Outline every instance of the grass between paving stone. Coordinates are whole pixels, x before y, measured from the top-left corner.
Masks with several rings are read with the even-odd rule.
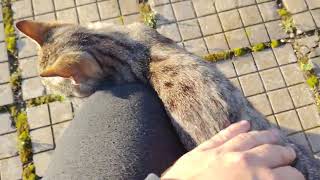
[[[155,14],[152,10],[150,5],[147,0],[139,0],[139,11],[142,19],[145,24],[152,28],[156,29],[157,23],[156,15]]]

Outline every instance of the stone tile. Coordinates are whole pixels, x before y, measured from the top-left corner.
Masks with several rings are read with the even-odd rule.
[[[4,85],[0,85],[0,106],[7,105],[13,103],[13,92],[12,92],[10,84],[2,84]]]
[[[75,8],[71,8],[73,9],[68,9],[60,11],[59,10],[56,14],[57,16],[57,20],[66,22],[67,23],[73,23],[78,24],[78,19],[77,15],[76,10]]]
[[[237,6],[237,2],[236,4],[234,0],[215,0],[215,5],[218,12],[224,11],[236,8]]]
[[[265,25],[270,36],[270,38],[275,40],[280,39],[287,38],[288,36],[282,28],[281,25],[281,21],[274,21],[266,23],[265,24]]]
[[[178,28],[176,23],[172,23],[174,24],[169,24],[163,25],[158,28],[157,29],[158,32],[163,35],[175,41],[176,42],[180,42],[181,40],[181,36],[180,36]]]
[[[316,26],[314,22],[310,12],[303,12],[305,13],[301,13],[293,15],[293,20],[297,29],[305,32],[310,30],[314,30],[316,27]]]
[[[308,106],[298,109],[297,108],[298,115],[299,115],[302,126],[305,129],[309,129],[318,126],[320,126],[320,119],[318,110],[316,106],[314,105],[310,105],[312,106]]]
[[[7,52],[6,47],[6,46],[5,42],[1,42],[3,43],[0,43],[0,53],[1,51],[0,56],[0,62],[3,62],[8,60]]]
[[[37,54],[37,47],[36,43],[31,40],[32,39],[26,38],[22,38],[17,41],[18,55],[21,58],[27,57],[34,56]]]
[[[64,121],[73,119],[73,116],[71,104],[70,102],[54,102],[49,104],[50,111],[52,123],[56,123]]]
[[[53,13],[49,13],[47,14],[46,14],[35,16],[35,20],[42,21],[52,21],[56,20],[55,14]]]
[[[235,87],[243,94],[243,92],[240,85],[239,80],[236,78],[232,78],[234,79],[230,79],[231,84]]]
[[[4,158],[18,155],[17,152],[17,134],[15,133],[9,133],[11,134],[7,134],[0,136],[0,157],[1,159]]]
[[[307,140],[308,139],[311,145],[312,150],[313,152],[317,152],[320,151],[320,127],[310,130],[306,131],[305,132],[307,136]]]
[[[220,13],[219,12],[220,21],[221,19],[221,24],[224,30],[226,31],[235,29],[240,28],[243,26],[241,21],[240,16],[237,10],[230,10],[232,11],[228,11]]]
[[[282,130],[287,134],[291,134],[302,130],[302,128],[300,124],[299,119],[296,112],[293,109],[292,111],[288,111],[283,113],[277,114],[276,117],[278,123],[281,129]]]
[[[10,118],[10,114],[8,113],[0,113],[0,134],[8,133],[10,132],[14,132],[15,130],[14,126],[12,126],[12,122]]]
[[[309,8],[309,9],[313,9],[320,8],[320,1],[316,0],[306,0],[307,4]]]
[[[256,1],[254,0],[237,0],[237,6],[240,7],[251,5],[256,4]]]
[[[266,116],[267,115],[268,115],[272,114],[272,110],[269,102],[266,95],[264,94],[259,95],[253,96],[248,98],[248,101],[252,104],[255,109],[256,109],[261,113]]]
[[[315,58],[310,59],[310,61],[312,64],[314,68],[315,72],[319,78],[320,74],[320,57],[317,57]]]
[[[120,15],[119,7],[117,1],[118,0],[112,0],[108,1],[98,2],[98,6],[101,18],[102,19],[106,19],[116,17]]]
[[[163,4],[169,3],[169,0],[151,0],[150,3],[151,4],[155,6]]]
[[[41,79],[38,77],[34,78],[28,79],[22,81],[22,89],[23,99],[25,100],[41,96],[45,94],[45,89],[41,82]]]
[[[207,47],[206,49],[205,43],[203,39],[204,38],[200,38],[200,39],[191,40],[189,41],[185,41],[184,44],[185,48],[190,52],[195,54],[199,56],[203,56],[207,54],[208,54]]]
[[[286,89],[281,89],[279,90],[278,90],[270,92],[267,93],[272,107],[275,113],[277,113],[288,110],[292,109],[293,107],[292,101],[288,92]]]
[[[269,68],[271,68],[277,66],[277,63],[274,55],[271,49],[266,49],[263,51],[257,52],[253,52],[252,54],[253,56],[258,69],[259,70],[263,70]]]
[[[50,162],[51,156],[52,158],[53,151],[48,151],[46,152],[41,153],[37,154],[36,154],[33,156],[34,164],[36,167],[36,172],[38,176],[44,176]]]
[[[138,13],[139,11],[139,9],[138,4],[136,0],[119,0],[120,8],[123,16],[124,15],[135,13]]]
[[[75,5],[75,1],[73,0],[54,0],[55,9],[58,10],[64,9],[68,8],[76,6]]]
[[[18,19],[26,17],[29,17],[33,15],[32,10],[31,0],[19,0],[21,1],[16,1],[12,2],[12,8],[13,12],[16,12],[13,15],[14,19]]]
[[[195,15],[191,1],[183,1],[176,3],[172,4],[173,9],[176,17],[177,21],[185,20],[187,19],[194,18],[195,16]]]
[[[224,35],[224,33],[220,33],[222,34],[211,35],[213,36],[208,36],[204,38],[208,48],[209,52],[212,53],[219,51],[227,50],[229,49],[226,39]]]
[[[106,23],[118,25],[123,25],[122,20],[118,17],[116,18],[114,18],[100,21],[103,23]]]
[[[199,18],[198,20],[202,31],[203,35],[207,35],[214,34],[222,32],[222,28],[220,24],[220,22],[217,15],[215,14],[216,15],[211,15]]]
[[[135,22],[141,22],[141,18],[140,14],[134,14],[126,16],[123,17],[124,23],[125,24],[131,24]]]
[[[54,145],[53,140],[51,127],[44,127],[46,128],[35,129],[37,130],[32,130],[31,129],[30,134],[32,141],[32,145],[33,153],[37,153],[43,151],[54,149]]]
[[[297,40],[296,41],[299,45],[300,46],[305,46],[311,49],[312,48],[316,47],[318,45],[319,37],[318,35],[313,35],[311,36],[307,36]]]
[[[207,15],[209,14],[216,13],[216,10],[214,6],[214,2],[213,1],[203,0],[192,0],[195,11],[198,17],[201,16]]]
[[[288,11],[292,13],[296,13],[301,12],[307,10],[307,6],[305,2],[305,0],[294,0],[296,1],[288,0],[283,0],[283,3],[285,7]]]
[[[175,22],[175,19],[174,14],[172,8],[170,4],[165,5],[154,7],[155,13],[156,11],[157,25],[160,25],[168,23]]]
[[[260,72],[261,77],[265,87],[267,91],[268,91],[285,87],[285,83],[283,79],[280,71],[279,68],[275,68],[271,69]]]
[[[1,171],[0,175],[0,179],[7,180],[14,180],[21,179],[22,171],[22,165],[19,157],[12,157],[14,158],[5,159],[0,161],[0,167]]]
[[[313,103],[314,103],[314,99],[312,95],[309,87],[305,84],[298,84],[300,85],[293,86],[288,88],[289,92],[290,93],[295,106],[295,107],[299,107]]]
[[[78,13],[79,17],[79,20],[80,24],[86,24],[90,22],[98,21],[99,20],[99,16],[96,4],[88,4],[90,5],[86,5],[78,7],[77,8]]]
[[[261,19],[260,13],[257,6],[255,5],[253,6],[252,6],[241,8],[239,10],[240,15],[242,19],[244,26],[247,26],[260,23],[262,22],[262,17]]]
[[[72,121],[66,121],[68,122],[61,123],[54,125],[53,124],[53,129],[55,141],[55,143],[58,148],[59,145],[60,140],[61,142],[61,138],[66,129],[68,128],[71,122]]]
[[[49,112],[47,104],[42,105],[29,108],[27,108],[27,111],[28,121],[30,129],[33,129],[50,125],[50,121]]]
[[[0,23],[0,41],[4,41],[5,37],[4,36],[4,28],[3,23]]]
[[[307,139],[305,134],[302,132],[300,133],[299,133],[292,135],[288,136],[289,139],[295,143],[302,146],[307,150],[310,152],[311,152],[311,150]]]
[[[247,74],[252,72],[256,72],[257,70],[255,66],[253,58],[251,54],[247,54],[247,55],[239,57],[235,57],[233,62],[237,73],[238,75],[242,75]]]
[[[273,48],[274,53],[279,64],[280,65],[296,62],[297,62],[297,57],[295,55],[292,45],[288,43],[282,46],[275,48]]]
[[[264,21],[266,22],[269,21],[276,20],[280,19],[280,17],[277,12],[278,7],[277,6],[276,1],[270,1],[272,2],[263,3],[258,5],[259,8]]]
[[[258,74],[259,73],[253,73],[255,74],[251,74],[239,77],[240,83],[243,89],[244,94],[245,96],[249,96],[257,94],[264,92],[264,89],[262,83]]]
[[[50,12],[53,12],[54,10],[54,8],[52,0],[32,0],[33,4],[33,10],[35,15],[42,14]]]
[[[304,82],[305,80],[303,73],[302,73],[297,65],[298,64],[293,64],[289,65],[283,66],[279,69],[281,69],[283,76],[288,86]]]
[[[95,2],[95,0],[75,0],[75,1],[77,5],[81,5]]]
[[[312,15],[315,21],[318,28],[320,28],[320,9],[318,9],[310,11],[312,12]]]
[[[238,29],[233,31],[227,32],[225,33],[227,41],[228,41],[230,48],[234,49],[235,48],[247,47],[249,46],[249,42],[248,40],[244,29]]]
[[[311,50],[311,52],[308,56],[309,58],[313,58],[319,56],[320,56],[320,47],[315,48],[312,52]]]
[[[4,83],[9,82],[10,78],[9,65],[10,64],[6,62],[4,63],[0,63],[0,84]]]
[[[3,20],[2,13],[2,8],[0,8],[0,22],[4,21]]]
[[[269,123],[273,129],[274,128],[280,129],[276,120],[275,116],[271,115],[272,116],[267,116],[266,118]]]
[[[258,24],[260,25],[256,25],[245,28],[246,32],[246,33],[251,44],[252,45],[253,45],[264,42],[269,42],[270,40],[265,27],[263,24]]]
[[[178,22],[178,26],[180,30],[181,34],[183,40],[186,40],[194,38],[201,37],[201,35],[200,28],[199,28],[197,20],[186,20],[188,21]]]
[[[38,66],[37,57],[33,57],[29,58],[23,59],[19,61],[19,65],[22,71],[22,78],[27,78],[34,77],[39,75],[38,70],[36,67]]]
[[[236,73],[234,68],[233,65],[232,61],[227,60],[227,61],[216,62],[215,65],[218,71],[219,71],[228,78],[231,78],[236,76]]]

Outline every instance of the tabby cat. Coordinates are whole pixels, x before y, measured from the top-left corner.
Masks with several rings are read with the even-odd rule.
[[[16,24],[18,29],[37,43],[41,48],[39,52],[39,67],[40,73],[49,89],[55,92],[80,98],[87,97],[97,90],[98,86],[106,81],[118,84],[136,82],[142,82],[153,87],[162,101],[167,112],[182,142],[188,150],[193,148],[205,140],[211,137],[231,123],[244,119],[250,120],[253,130],[262,130],[271,128],[265,118],[251,106],[241,92],[230,83],[219,71],[213,63],[209,63],[179,47],[175,42],[161,35],[157,31],[139,23],[123,26],[110,25],[102,23],[96,23],[86,27],[70,24],[37,22],[25,20]],[[320,166],[310,153],[298,145],[292,145],[287,138],[283,135],[283,144],[290,144],[295,148],[298,158],[294,165],[302,172],[308,180],[320,180]]]

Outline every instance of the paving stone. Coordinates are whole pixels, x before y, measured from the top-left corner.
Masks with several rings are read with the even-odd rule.
[[[133,15],[124,16],[123,20],[124,22],[124,24],[131,24],[135,22],[141,22],[141,15],[139,14],[131,14]]]
[[[75,1],[77,5],[81,5],[95,2],[95,0],[75,0]]]
[[[288,92],[286,89],[279,89],[281,90],[271,91],[273,92],[268,92],[268,96],[272,107],[275,113],[277,113],[288,110],[292,109],[293,107],[292,101]]]
[[[239,77],[240,83],[241,85],[245,96],[249,96],[257,94],[264,92],[264,89],[262,83],[258,74],[259,73],[253,73],[255,74],[251,74]]]
[[[53,151],[48,151],[46,152],[41,153],[37,154],[36,154],[33,156],[34,164],[36,168],[36,172],[38,176],[44,176],[50,162],[51,156],[52,158]]]
[[[222,32],[222,27],[221,27],[219,19],[217,15],[215,14],[216,15],[211,15],[199,18],[198,20],[202,31],[203,35],[207,35],[214,34]]]
[[[200,38],[200,39],[191,40],[189,41],[185,41],[184,44],[185,48],[190,52],[195,54],[199,56],[203,56],[207,54],[208,54],[207,47],[206,49],[205,43],[203,39],[204,38]]]
[[[118,17],[116,18],[114,18],[100,21],[103,23],[113,24],[118,25],[123,25],[122,20]]]
[[[13,92],[12,92],[10,84],[2,84],[4,85],[0,85],[0,106],[7,105],[13,103]]]
[[[253,45],[264,42],[268,42],[270,41],[265,27],[263,24],[258,24],[260,25],[256,25],[248,27],[244,30],[246,30],[246,33],[251,44],[252,45]]]
[[[320,1],[318,0],[306,0],[306,1],[308,5],[309,9],[313,9],[320,8]]]
[[[320,9],[318,9],[310,11],[312,12],[312,15],[315,21],[318,28],[320,28]]]
[[[0,170],[1,168],[0,178],[3,180],[16,180],[21,179],[22,171],[22,164],[19,157],[12,157],[14,158],[5,159],[0,161]]]
[[[256,5],[252,6],[241,8],[239,10],[240,15],[242,19],[244,26],[247,26],[260,23],[262,22],[262,17],[261,19],[260,13]]]
[[[54,8],[52,0],[32,0],[33,4],[33,11],[35,15],[42,14],[50,12],[53,12],[54,10]]]
[[[187,19],[194,18],[195,16],[195,15],[191,1],[184,1],[180,2],[172,4],[173,9],[176,17],[177,21],[185,20]]]
[[[43,151],[54,149],[54,145],[53,140],[51,127],[44,127],[46,128],[35,129],[37,130],[32,130],[31,129],[30,134],[32,141],[32,145],[33,153],[37,153]]]
[[[297,144],[302,146],[307,150],[310,152],[312,152],[307,139],[305,134],[302,132],[292,135],[288,136],[289,139]]]
[[[214,2],[213,1],[203,0],[192,0],[195,11],[198,17],[201,16],[207,15],[209,14],[216,13],[216,10],[214,6]]]
[[[9,67],[9,63],[5,62],[6,63],[0,63],[0,84],[4,83],[9,82],[10,76]]]
[[[73,0],[54,0],[55,9],[58,10],[64,9],[68,8],[76,6],[75,5],[75,1]]]
[[[27,110],[28,122],[31,129],[33,129],[50,125],[50,121],[49,112],[47,104],[42,105],[29,108],[27,108]]]
[[[261,113],[266,116],[272,114],[272,110],[269,102],[266,95],[264,94],[259,95],[253,96],[248,98],[248,101],[252,104],[255,109],[256,109]]]
[[[310,12],[303,12],[305,13],[301,13],[293,15],[293,20],[297,29],[302,31],[305,32],[310,30],[314,30],[316,27],[313,20]]]
[[[281,25],[281,21],[274,21],[266,23],[265,24],[265,25],[270,36],[270,38],[275,40],[280,39],[287,38],[288,36],[282,28]]]
[[[80,24],[86,24],[90,22],[98,21],[99,20],[99,16],[96,4],[88,4],[90,5],[86,5],[78,7],[77,8],[78,13],[79,17],[79,20]]]
[[[172,8],[170,4],[168,4],[166,5],[158,6],[154,8],[154,9],[156,13],[157,25],[160,25],[168,23],[174,22],[175,20],[174,14]]]
[[[236,8],[237,6],[237,2],[236,4],[234,0],[215,0],[215,5],[218,12],[224,11]]]
[[[174,24],[167,24],[163,25],[158,28],[157,29],[159,33],[175,41],[175,42],[179,42],[181,41],[181,37],[179,33],[179,31],[176,23],[172,23]]]
[[[320,127],[318,128],[316,128],[311,130],[305,131],[306,135],[307,135],[307,139],[308,139],[311,145],[312,151],[315,152],[319,152],[320,150]]]
[[[2,8],[0,8],[0,22],[4,21],[3,20],[2,13]]]
[[[320,74],[320,57],[318,57],[310,59],[311,62],[314,68],[315,72],[319,78]]]
[[[236,76],[236,73],[234,68],[233,65],[232,61],[228,60],[225,61],[217,62],[216,61],[215,65],[218,71],[219,71],[228,78],[231,78]]]
[[[24,59],[23,59],[19,61],[19,65],[22,71],[22,77],[23,79],[37,76],[39,75],[38,70],[36,67],[38,66],[37,63],[38,65],[37,61],[37,57],[32,57]]]
[[[56,20],[55,13],[50,13],[46,14],[35,16],[35,20],[40,21],[52,21]]]
[[[12,122],[10,118],[10,114],[8,113],[0,113],[0,134],[8,133],[10,132],[14,132],[15,130],[14,126],[12,126]]]
[[[68,9],[60,11],[59,10],[56,14],[57,16],[57,20],[62,21],[67,23],[71,23],[78,24],[78,20],[76,10],[75,8],[71,8],[73,9]]]
[[[22,89],[23,99],[25,100],[41,96],[45,94],[45,89],[42,83],[40,78],[38,77],[34,78],[28,79],[22,81]]]
[[[200,28],[199,28],[197,20],[188,20],[186,21],[178,22],[178,24],[181,34],[183,40],[186,40],[194,38],[201,37],[201,35]]]
[[[4,28],[3,23],[0,23],[0,41],[4,41],[5,37],[4,36]]]
[[[222,32],[221,34],[211,35],[213,36],[208,36],[204,38],[208,48],[209,52],[212,53],[219,51],[227,50],[229,49],[228,45],[226,41],[225,35]]]
[[[32,39],[26,38],[21,38],[23,39],[19,39],[17,42],[18,56],[21,58],[27,57],[34,56],[37,54],[37,47],[36,43],[31,40]]]
[[[230,79],[231,84],[235,87],[243,94],[243,92],[240,85],[239,80],[236,78],[232,78],[234,79]]]
[[[292,13],[296,13],[301,12],[307,10],[307,6],[305,2],[305,0],[293,0],[295,1],[289,0],[283,0],[283,3],[285,7],[288,11]]]
[[[0,43],[0,62],[3,62],[8,60],[7,52],[6,47],[6,46],[5,42],[1,42],[3,43]]]
[[[61,123],[54,125],[53,124],[53,129],[55,141],[56,147],[60,146],[59,145],[59,143],[63,134],[65,131],[69,126],[71,122],[72,121],[66,121],[68,122]]]
[[[240,16],[237,10],[230,10],[232,11],[228,11],[220,13],[219,12],[220,21],[221,19],[221,24],[224,30],[226,31],[235,29],[239,28],[243,26],[241,21]]]
[[[280,17],[277,12],[278,7],[276,1],[270,1],[272,2],[263,3],[258,5],[259,8],[264,21],[266,22],[269,21],[276,20],[280,19]]]
[[[239,57],[235,57],[233,62],[237,73],[238,75],[242,75],[257,71],[257,70],[255,66],[253,58],[251,54],[247,54],[247,55]]]
[[[278,123],[281,129],[282,130],[287,134],[291,134],[302,130],[302,128],[300,124],[299,119],[296,112],[293,109],[292,111],[288,111],[283,113],[277,114],[276,117]]]
[[[251,5],[256,4],[256,1],[254,0],[237,0],[238,5],[236,6],[241,7]]]
[[[168,0],[151,0],[150,3],[151,5],[155,6],[168,3],[171,1]]]
[[[284,87],[285,87],[285,83],[283,79],[280,71],[279,68],[275,68],[271,69],[260,72],[261,78],[267,91],[277,89]]]
[[[52,123],[56,123],[64,121],[73,119],[72,107],[71,106],[70,102],[54,102],[49,104],[51,117]]]
[[[320,47],[318,47],[313,50],[311,52],[308,56],[309,58],[313,58],[319,56],[320,56]]]
[[[288,88],[288,89],[290,93],[295,106],[298,107],[300,107],[309,104],[314,103],[314,99],[312,95],[309,87],[305,84],[302,84],[294,86]]]
[[[280,65],[296,62],[297,62],[297,57],[296,57],[293,49],[291,44],[285,44],[285,45],[275,48],[273,48],[274,53],[279,64]]]
[[[108,1],[98,2],[98,6],[101,18],[102,19],[106,19],[116,17],[120,15],[119,7],[117,1],[118,0],[112,0]]]
[[[120,8],[123,16],[124,15],[135,13],[138,13],[139,11],[139,9],[138,4],[136,0],[119,0]]]
[[[244,29],[239,29],[235,30],[228,32],[225,33],[227,41],[228,41],[230,48],[234,49],[235,48],[247,47],[249,46],[249,42],[248,40]]]
[[[296,40],[296,41],[299,45],[300,46],[306,46],[311,49],[312,48],[316,47],[318,45],[319,41],[319,36],[317,35],[311,35],[313,36],[309,36]]]
[[[9,133],[11,134],[7,134],[0,136],[0,156],[1,160],[3,158],[14,156],[18,155],[17,154],[17,137],[16,133]]]
[[[271,68],[277,66],[277,63],[273,53],[271,49],[266,49],[263,51],[257,52],[253,52],[252,54],[253,56],[258,69],[259,70],[263,70],[269,68]]]
[[[31,0],[19,0],[21,1],[16,1],[12,2],[12,8],[13,12],[16,12],[13,15],[14,19],[18,19],[26,17],[29,17],[33,15],[32,11],[32,7]]]
[[[304,129],[309,129],[318,126],[320,126],[320,119],[318,110],[316,106],[314,105],[309,105],[311,106],[302,107],[304,108],[297,109],[298,114],[300,118],[301,123]]]
[[[292,85],[304,82],[305,80],[303,73],[302,73],[297,65],[298,64],[292,64],[290,65],[283,66],[279,69],[281,69],[282,73],[287,85]]]
[[[271,115],[272,116],[267,116],[266,118],[269,123],[273,129],[274,128],[280,129],[277,123],[275,116]]]

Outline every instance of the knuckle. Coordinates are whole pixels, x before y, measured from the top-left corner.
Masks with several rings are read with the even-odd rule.
[[[237,164],[243,167],[245,167],[249,166],[250,162],[250,155],[248,153],[242,152],[240,153],[239,152],[231,154],[231,158],[233,163]]]

